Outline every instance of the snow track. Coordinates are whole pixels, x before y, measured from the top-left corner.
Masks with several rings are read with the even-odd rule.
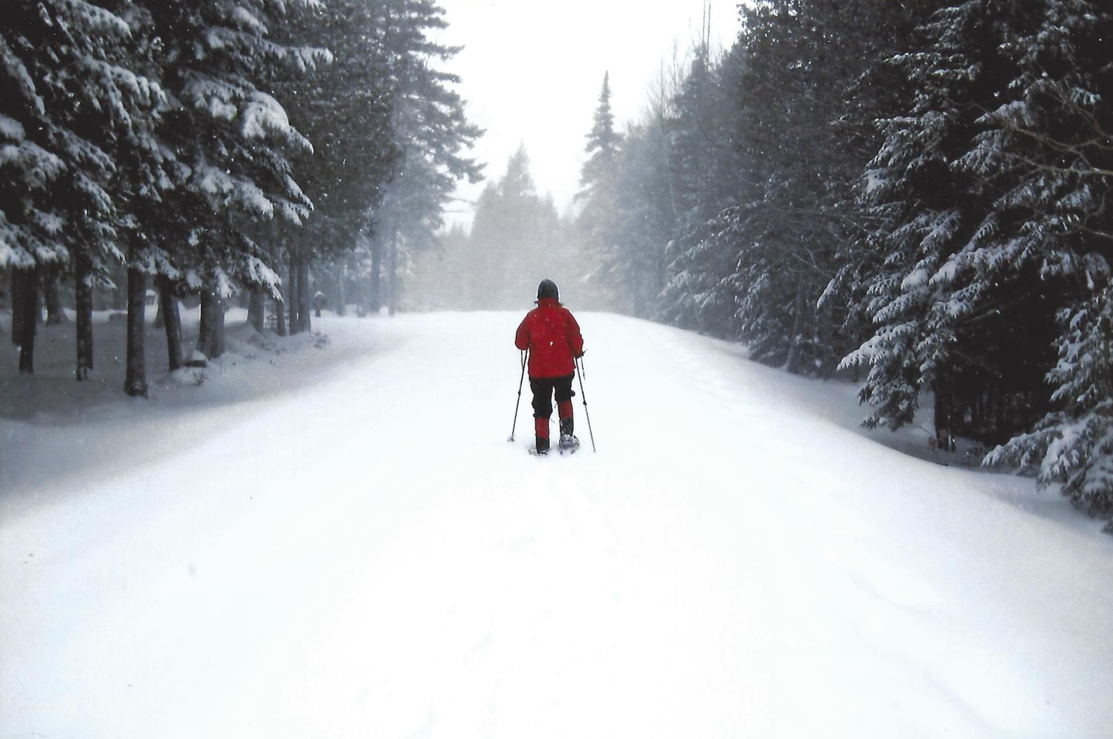
[[[580,396],[574,399],[581,450],[573,457],[530,458],[532,423],[526,387],[513,444],[506,443],[520,368],[511,341],[519,316],[491,313],[319,321],[344,364],[319,384],[246,404],[175,415],[155,401],[148,433],[172,453],[138,468],[102,463],[83,481],[0,454],[13,487],[0,501],[0,739],[175,737],[641,737],[1106,737],[1113,722],[1113,540],[1029,481],[933,465],[881,445],[914,442],[855,431],[854,389],[841,383],[809,383],[745,361],[739,348],[671,329],[607,315],[578,315],[587,342],[586,388],[599,453],[592,454]],[[109,455],[116,426],[93,415],[51,434],[35,426],[39,460],[83,437]],[[1,419],[0,439],[36,422]]]

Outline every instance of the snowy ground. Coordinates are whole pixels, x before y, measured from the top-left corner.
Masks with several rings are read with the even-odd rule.
[[[929,457],[923,432],[870,436],[853,428],[862,414],[849,384],[806,382],[746,361],[738,348],[668,328],[606,315],[579,315],[588,346],[585,384],[599,453],[592,454],[579,398],[575,399],[583,450],[573,457],[531,458],[528,398],[523,397],[516,443],[507,443],[520,368],[511,338],[519,316],[490,313],[319,320],[328,344],[314,337],[272,344],[239,329],[231,356],[196,388],[197,375],[170,380],[156,340],[150,342],[152,399],[121,398],[122,369],[98,357],[100,383],[74,384],[67,329],[44,331],[38,377],[15,377],[14,351],[5,335],[0,363],[0,739],[443,737],[809,737],[1108,737],[1113,721],[1113,541],[1053,493],[1036,493],[1030,480],[948,467],[891,448]]]

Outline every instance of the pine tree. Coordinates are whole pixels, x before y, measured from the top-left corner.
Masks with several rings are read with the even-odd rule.
[[[146,33],[157,44],[160,81],[170,100],[157,131],[166,151],[175,152],[173,188],[149,220],[139,219],[156,238],[141,240],[130,260],[138,273],[161,274],[202,293],[203,317],[197,349],[210,358],[222,353],[223,310],[221,304],[244,284],[257,286],[277,297],[279,281],[272,255],[253,238],[253,230],[275,218],[302,225],[313,207],[293,176],[291,156],[312,146],[290,122],[284,108],[267,90],[280,68],[304,72],[331,60],[329,52],[316,47],[286,45],[270,39],[270,29],[291,21],[290,13],[297,8],[317,5],[311,0],[250,0],[235,6],[212,0],[199,4],[148,3]]]
[[[884,132],[877,122],[894,119],[905,114],[912,105],[918,90],[898,62],[911,50],[923,49],[928,43],[924,26],[931,15],[946,4],[946,0],[918,0],[896,4],[860,4],[861,27],[875,30],[864,35],[862,53],[865,68],[849,88],[846,109],[836,127],[840,135],[857,140],[862,159],[872,159],[884,143]],[[876,181],[872,179],[866,162],[858,164],[856,175],[848,184],[850,189],[842,194],[846,201],[842,209],[852,227],[849,237],[836,247],[835,264],[838,269],[821,296],[820,304],[833,306],[842,313],[842,331],[852,347],[860,346],[872,332],[869,308],[871,287],[888,255],[888,249],[881,235],[886,232],[888,210],[875,208],[870,202]],[[850,368],[856,381],[859,368],[855,365]]]
[[[134,162],[153,148],[147,124],[162,95],[156,83],[132,70],[133,33],[125,19],[136,11],[132,2],[115,3],[116,12],[81,1],[46,0],[33,6],[21,3],[6,3],[0,17],[0,101],[0,138],[4,143],[0,187],[0,265],[20,270],[26,308],[36,309],[41,271],[73,268],[78,278],[77,378],[83,380],[92,367],[91,282],[108,277],[108,264],[122,260],[120,228],[127,223],[126,192],[127,171],[121,172],[120,161]],[[31,372],[35,321],[23,321],[21,369]]]
[[[662,288],[664,247],[674,232],[675,212],[668,197],[667,140],[662,123],[660,105],[651,110],[642,122],[623,135],[614,130],[609,74],[605,76],[585,150],[589,157],[582,167],[581,182],[583,188],[577,196],[582,205],[577,224],[584,243],[583,250],[590,259],[589,278],[606,296],[610,308],[645,318],[657,317],[657,295]]]
[[[585,152],[590,156],[581,169],[581,186],[586,189],[580,193],[581,197],[595,187],[606,181],[614,170],[616,157],[621,146],[621,136],[615,131],[611,100],[612,95],[609,83],[609,71],[604,77],[593,119],[593,126],[587,137]]]
[[[895,427],[911,421],[922,391],[934,390],[936,427],[991,443],[1003,441],[1038,418],[1048,399],[1039,379],[1049,367],[1056,285],[1042,282],[1037,265],[1009,254],[1020,243],[1007,234],[1023,227],[1024,215],[1002,194],[1017,184],[1017,169],[1000,161],[999,152],[989,142],[985,113],[1013,96],[1009,85],[1018,72],[1017,62],[1008,50],[1036,28],[1044,3],[1010,4],[972,0],[938,12],[926,29],[929,45],[926,51],[900,55],[895,59],[918,88],[910,111],[884,122],[885,140],[867,175],[872,214],[881,225],[875,237],[885,252],[882,264],[869,281],[867,311],[879,328],[846,362],[867,362],[871,368],[861,396],[876,406],[867,423]]]
[[[837,302],[822,299],[839,269],[840,250],[860,235],[853,211],[854,184],[869,156],[865,143],[847,123],[847,100],[870,61],[872,39],[868,32],[879,11],[870,4],[836,4],[807,0],[759,4],[745,13],[745,31],[737,51],[739,70],[738,97],[742,100],[739,142],[744,168],[741,203],[719,217],[713,240],[732,250],[733,271],[722,283],[733,299],[738,336],[752,348],[754,359],[784,366],[789,372],[826,375],[850,345],[847,317]]]
[[[372,212],[370,274],[376,311],[381,293],[378,283],[384,267],[387,279],[386,305],[392,314],[396,309],[403,269],[408,269],[413,255],[434,245],[443,223],[442,214],[459,180],[480,182],[482,167],[464,153],[483,132],[466,119],[462,97],[454,90],[461,78],[437,68],[436,63],[448,61],[461,50],[435,41],[435,32],[447,27],[443,9],[433,0],[384,0],[381,6],[381,42],[391,59],[390,99],[391,127],[399,153],[390,180],[384,185],[382,203]]]
[[[670,180],[668,150],[669,144],[662,113],[658,110],[651,110],[640,123],[633,125],[625,132],[615,171],[612,204],[615,227],[611,240],[612,248],[602,255],[601,267],[628,302],[627,309],[633,316],[651,319],[659,317],[659,298],[664,285],[666,247],[677,231],[677,217]]]
[[[738,57],[733,56],[716,65],[706,43],[697,49],[690,67],[673,96],[669,113],[663,117],[662,125],[668,136],[666,163],[670,201],[676,224],[664,257],[667,264],[666,283],[661,295],[661,315],[672,324],[725,338],[737,338],[733,296],[724,281],[732,270],[733,247],[714,238],[724,223],[717,218],[744,199],[744,181],[739,179],[743,164],[738,157],[737,138],[741,112],[736,100],[738,80]]]
[[[1009,171],[1009,186],[998,198],[979,230],[986,233],[977,246],[956,256],[956,269],[975,270],[998,282],[1031,275],[1024,284],[1057,306],[1058,333],[1053,344],[1058,360],[1046,375],[1052,389],[1050,410],[1032,431],[1020,434],[986,457],[989,464],[1008,461],[1036,474],[1043,485],[1060,482],[1077,505],[1095,515],[1109,516],[1113,533],[1113,276],[1110,265],[1113,219],[1106,200],[1113,186],[1113,149],[1109,145],[1113,131],[1113,66],[1108,61],[1108,40],[1113,32],[1113,11],[1101,4],[1082,0],[1048,0],[1040,4],[1040,24],[1005,50],[1019,70],[996,105],[982,118],[987,129],[965,160],[968,166]]]
[[[541,279],[549,278],[561,283],[564,279],[566,242],[560,238],[560,222],[551,198],[539,196],[529,168],[529,157],[523,145],[508,159],[506,173],[495,183],[489,184],[478,200],[474,222],[468,243],[465,273],[456,278],[456,283],[466,283],[472,301],[470,307],[481,309],[510,309],[519,307],[532,298]]]
[[[294,161],[296,177],[316,208],[303,228],[290,232],[271,231],[264,237],[298,272],[302,261],[312,261],[323,270],[329,261],[342,272],[361,242],[361,232],[368,227],[369,214],[381,204],[387,181],[392,177],[400,152],[392,122],[393,69],[397,63],[383,42],[386,26],[383,4],[343,0],[299,14],[282,36],[287,43],[313,42],[328,47],[333,61],[302,74],[295,70],[275,81],[274,95],[285,101],[292,124],[312,141],[314,150],[302,152]],[[306,328],[297,305],[301,295],[291,297],[288,308],[296,320],[290,322],[294,333]]]

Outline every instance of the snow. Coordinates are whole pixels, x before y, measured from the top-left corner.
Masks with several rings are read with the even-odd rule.
[[[198,184],[202,192],[212,196],[234,196],[248,211],[270,218],[274,212],[274,206],[261,189],[250,180],[231,176],[228,172],[207,164],[198,167],[200,178]]]
[[[584,381],[598,453],[592,453],[580,395],[575,398],[581,451],[572,457],[531,458],[528,396],[521,402],[515,443],[507,443],[521,365],[511,342],[518,314],[487,313],[315,319],[314,328],[329,336],[259,337],[230,313],[229,355],[186,382],[165,375],[164,351],[153,329],[148,346],[151,400],[125,399],[111,352],[122,348],[122,322],[97,317],[98,382],[72,382],[72,327],[42,329],[36,378],[15,376],[15,350],[5,338],[0,354],[0,737],[106,737],[886,737],[1106,737],[1113,719],[1112,540],[1054,493],[1037,493],[1029,479],[959,468],[948,453],[933,457],[919,428],[897,435],[859,430],[854,385],[801,380],[749,362],[740,348],[673,329],[604,314],[578,313],[588,349]]]
[[[296,142],[307,151],[313,150],[311,144],[290,125],[287,114],[280,104],[272,96],[254,90],[244,110],[243,117],[242,131],[245,138],[265,138],[273,132],[292,142]]]
[[[922,288],[928,284],[928,275],[927,270],[922,267],[918,267],[905,277],[901,285],[901,290],[906,292]]]
[[[237,6],[233,11],[231,15],[231,20],[238,26],[261,36],[265,36],[268,32],[264,23],[253,14],[245,8],[241,6]]]
[[[5,137],[14,141],[20,141],[24,139],[25,135],[24,129],[21,123],[14,119],[0,113],[0,135]]]

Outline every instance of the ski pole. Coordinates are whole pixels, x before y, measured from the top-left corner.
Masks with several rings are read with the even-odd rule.
[[[585,372],[583,365],[582,357],[576,358],[577,376],[579,380],[579,384],[581,391],[581,396],[583,400],[584,410],[589,430],[589,435],[592,445],[593,453],[597,452],[593,436],[586,396],[583,385],[583,376]]]
[[[518,413],[527,360],[528,350],[521,353],[521,374],[512,428],[512,432],[508,440],[508,441],[513,442],[516,429],[516,420]]]

